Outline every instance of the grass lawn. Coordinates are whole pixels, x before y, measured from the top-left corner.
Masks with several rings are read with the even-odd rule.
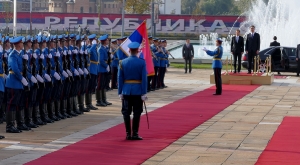
[[[195,69],[212,69],[212,64],[192,64],[192,68]],[[185,64],[183,63],[172,63],[171,62],[170,67],[177,68],[184,68],[185,66]]]

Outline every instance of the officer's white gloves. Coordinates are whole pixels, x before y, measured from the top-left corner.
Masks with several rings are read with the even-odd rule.
[[[71,55],[72,53],[70,49],[68,52],[68,55]]]
[[[64,49],[63,53],[66,57],[67,54],[67,51],[65,50]]]
[[[23,59],[28,60],[29,59],[27,54],[24,54],[22,57]]]
[[[77,76],[79,75],[79,73],[75,68],[74,70],[74,75]]]
[[[73,75],[70,70],[67,70],[67,72],[69,76],[73,76]]]
[[[85,74],[89,74],[88,70],[85,68],[84,67],[84,72]]]
[[[58,52],[56,52],[56,57],[60,57],[60,53]]]
[[[7,75],[5,74],[3,74],[3,78],[6,79],[7,77]]]
[[[53,76],[54,76],[56,80],[60,80],[62,78],[60,76],[56,71]]]
[[[106,69],[108,73],[110,71],[110,67],[108,65]]]
[[[6,58],[7,57],[7,53],[4,53],[4,57]]]
[[[98,41],[94,40],[92,42],[93,46],[95,44],[97,44],[97,42]]]
[[[84,54],[84,51],[80,50],[80,54]]]
[[[44,79],[39,75],[36,75],[37,80],[42,83],[44,83]]]
[[[84,75],[84,73],[80,67],[78,70],[78,71],[80,75]]]
[[[83,40],[81,43],[81,46],[84,46],[85,44]]]
[[[48,58],[52,58],[52,54],[48,54],[47,58],[48,56]]]
[[[205,47],[201,50],[206,51],[207,51],[206,47]]]
[[[89,51],[85,50],[85,54],[88,54],[88,52]]]
[[[27,81],[23,76],[21,81],[24,86],[28,86],[28,82]]]
[[[37,59],[35,58],[37,58],[37,54],[35,53],[33,53],[33,58]]]
[[[123,100],[124,98],[122,94],[119,95],[120,100]]]
[[[33,83],[37,83],[37,79],[33,76],[31,76],[31,82]]]
[[[41,54],[39,58],[42,59],[44,59],[44,54]]]
[[[68,76],[67,72],[63,71],[62,74],[66,79]]]
[[[78,53],[78,50],[74,49],[76,50],[73,50],[73,53],[76,54]]]
[[[146,95],[142,95],[141,97],[142,101],[144,101],[148,100],[148,99]]]
[[[51,81],[51,77],[47,74],[44,75],[44,76],[47,81],[50,82]]]
[[[110,55],[111,59],[113,58],[113,54]]]

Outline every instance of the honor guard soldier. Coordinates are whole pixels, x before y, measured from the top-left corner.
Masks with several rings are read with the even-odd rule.
[[[88,43],[87,50],[90,58],[89,59],[90,64],[89,69],[91,78],[90,78],[87,92],[85,98],[86,107],[91,110],[96,110],[99,108],[94,107],[92,104],[92,93],[96,92],[95,91],[96,84],[98,73],[97,69],[98,63],[97,45],[97,41],[95,40],[96,36],[97,35],[93,34],[89,36],[88,37]]]
[[[141,113],[143,112],[143,101],[146,101],[147,97],[146,95],[147,91],[147,80],[146,65],[145,60],[138,58],[137,55],[139,50],[140,44],[136,42],[133,42],[128,45],[131,55],[127,58],[120,62],[120,67],[118,74],[118,92],[119,96],[122,101],[122,112],[124,120],[126,132],[126,140],[142,140],[138,133]],[[132,132],[131,130],[130,116],[133,110]]]
[[[36,97],[38,85],[38,81],[35,77],[36,69],[36,53],[34,57],[33,54],[32,46],[33,38],[30,36],[28,36],[23,38],[24,48],[24,54],[25,60],[23,57],[23,74],[26,74],[29,81],[29,85],[30,89],[29,91],[24,91],[24,95],[23,93],[24,98],[22,102],[24,102],[25,108],[25,125],[30,128],[36,128],[39,126],[33,123],[33,108],[36,101]],[[28,59],[25,58],[28,57]],[[24,69],[27,68],[27,70]]]
[[[217,48],[213,51],[210,51],[205,48],[205,46],[203,50],[208,54],[208,55],[213,56],[213,60],[212,67],[214,71],[215,82],[216,88],[216,93],[212,94],[215,95],[221,95],[222,93],[222,81],[221,77],[222,63],[221,58],[222,60],[223,51],[223,47],[221,46],[223,41],[219,38],[216,40],[216,44]]]
[[[117,89],[117,78],[118,70],[119,60],[116,52],[117,50],[117,40],[112,40],[111,51],[113,56],[112,61],[112,79],[111,88],[113,89]]]
[[[108,75],[109,71],[110,73],[110,68],[108,64],[108,54],[107,49],[106,47],[109,41],[108,40],[108,35],[104,35],[99,38],[99,39],[101,42],[101,44],[99,48],[98,49],[99,60],[98,63],[98,76],[96,92],[96,98],[97,102],[96,106],[105,106],[113,104],[109,102],[107,102],[106,91],[106,86]]]
[[[23,48],[22,38],[24,38],[20,36],[18,37],[12,38],[10,39],[10,43],[14,44],[14,48],[12,52],[9,54],[8,59],[8,66],[9,74],[6,79],[7,97],[6,128],[6,132],[11,133],[18,133],[22,132],[21,129],[28,130],[28,127],[21,122],[24,121],[24,117],[22,114],[24,115],[24,110],[22,113],[20,109],[19,104],[20,103],[22,98],[21,98],[24,91],[24,87],[28,87],[28,82],[25,77],[24,78],[22,74],[23,66],[22,50]],[[17,129],[15,126],[16,112],[18,113],[17,125]],[[23,117],[23,119],[19,119],[22,118]]]
[[[3,56],[4,54],[4,50],[2,46],[2,38],[0,38],[0,124],[4,122],[5,120],[5,113],[6,109],[5,111],[4,100],[5,84],[5,76],[6,76],[4,72],[4,65],[5,67],[3,60],[4,60]],[[1,37],[2,37],[1,33],[0,36]],[[1,140],[1,135],[0,138]]]
[[[169,57],[166,49],[166,40],[161,40],[161,48],[163,57],[162,57],[160,61],[161,61],[161,65],[160,78],[160,87],[163,88],[167,88],[167,87],[164,83],[165,74],[166,72],[166,68],[167,68],[169,63],[168,58]]]
[[[155,38],[154,40],[153,38],[153,43],[150,47],[151,50],[153,54],[153,59],[152,57],[153,61],[152,59],[154,66],[154,72],[155,70],[152,82],[152,88],[153,90],[157,90],[160,88],[157,88],[158,84],[157,84],[159,76],[158,78],[158,76],[160,64],[160,60],[159,56],[161,52],[159,51],[158,46],[159,43],[157,38]]]

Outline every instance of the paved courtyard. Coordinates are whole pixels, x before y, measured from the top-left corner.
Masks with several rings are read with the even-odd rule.
[[[236,102],[212,118],[188,133],[181,138],[146,161],[144,165],[160,164],[158,165],[204,164],[218,165],[219,164],[235,164],[239,165],[254,164],[281,122],[284,116],[300,116],[300,99],[299,95],[300,91],[300,84],[298,79],[294,73],[282,74],[287,75],[291,75],[286,79],[275,79],[275,82],[270,86],[261,86],[256,90]],[[108,107],[100,107],[99,110],[89,112],[77,117],[60,121],[26,132],[19,134],[9,134],[5,133],[5,124],[0,124],[0,134],[7,138],[0,140],[0,164],[22,164],[46,154],[110,128],[120,123],[123,121],[120,110],[122,105],[115,90],[108,92],[108,100],[114,104]],[[192,74],[184,74],[183,69],[179,69],[169,68],[166,77],[166,84],[169,88],[149,93],[147,103],[148,111],[152,111],[164,105],[168,104],[184,97],[212,86],[209,82],[209,76],[212,70],[193,70]]]

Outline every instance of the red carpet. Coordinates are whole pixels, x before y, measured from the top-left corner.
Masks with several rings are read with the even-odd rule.
[[[251,86],[223,85],[223,95],[219,96],[214,96],[211,94],[215,92],[215,87],[210,88],[187,97],[160,108],[150,113],[149,112],[150,128],[148,131],[147,127],[146,116],[141,116],[140,135],[145,139],[141,141],[125,141],[125,126],[121,124],[93,136],[49,154],[26,164],[31,165],[41,165],[70,164],[74,165],[79,164],[97,165],[102,164],[133,165],[142,163],[187,133],[211,118],[232,104],[257,88],[258,86]]]
[[[300,135],[300,117],[285,117],[283,121],[273,136],[265,149],[261,155],[256,163],[256,165],[299,165],[300,163],[300,139],[299,141]]]

